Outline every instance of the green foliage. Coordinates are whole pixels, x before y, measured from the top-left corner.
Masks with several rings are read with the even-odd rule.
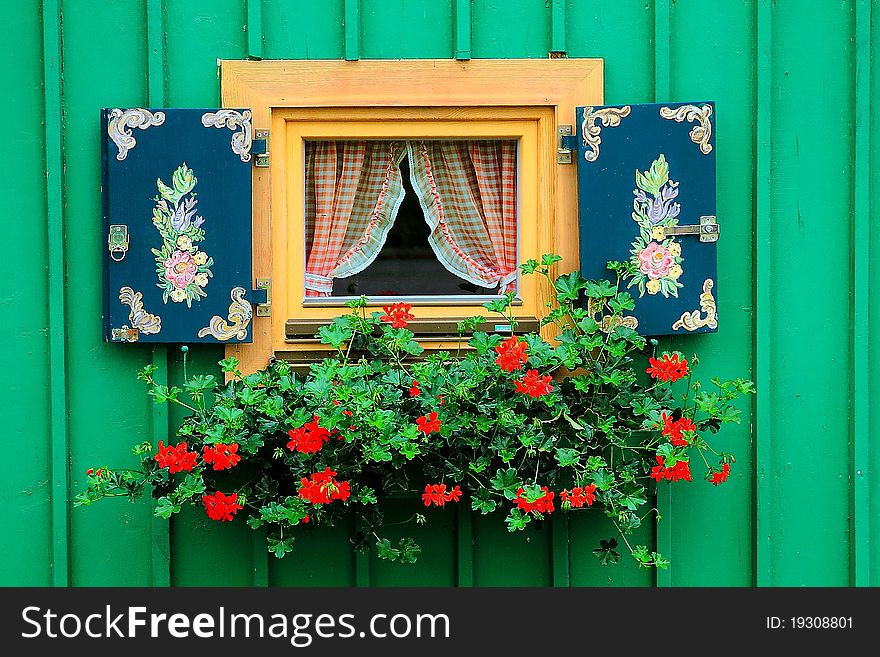
[[[617,282],[584,280],[578,272],[552,277],[559,256],[549,254],[521,266],[523,273],[545,277],[556,293],[556,305],[550,308],[544,324],[557,328],[555,342],[536,334],[491,334],[477,330],[488,322],[482,315],[458,322],[458,353],[440,352],[421,358],[422,348],[407,328],[393,328],[361,298],[347,303],[349,311],[318,331],[318,340],[334,349],[333,356],[299,371],[281,360],[256,373],[243,375],[234,357],[219,362],[223,376],[198,375],[175,387],[155,383],[152,365],[139,372],[154,400],[179,405],[188,412],[171,444],[187,442],[188,464],[172,474],[166,454],[147,441],[134,447],[140,469],[92,469],[74,504],[85,507],[105,497],[123,496],[134,499],[149,491],[156,500],[154,514],[167,519],[187,505],[203,508],[221,492],[229,514],[215,513],[221,522],[239,516],[252,528],[266,530],[268,550],[279,558],[294,550],[294,536],[313,527],[357,520],[356,549],[375,549],[380,558],[403,563],[414,563],[422,549],[407,536],[394,543],[380,535],[388,499],[401,493],[424,494],[429,504],[464,504],[484,515],[499,513],[510,532],[535,531],[532,521],[548,514],[592,510],[616,532],[593,552],[603,564],[618,563],[622,544],[639,565],[664,568],[669,562],[643,545],[631,546],[628,538],[655,509],[650,507],[657,485],[687,485],[691,464],[706,462],[706,479],[714,481],[735,461],[730,453],[714,451],[706,439],[726,423],[738,421],[737,398],[755,391],[750,380],[713,381],[705,387],[693,378],[676,385],[647,378],[646,367],[656,345],[616,321],[633,307],[632,297],[621,288],[627,265],[617,262]],[[663,421],[691,420],[696,428],[688,445],[661,432]],[[516,331],[512,294],[485,304]],[[237,462],[218,469],[216,457],[234,443]],[[644,186],[655,187],[665,176],[661,165],[644,174]],[[190,182],[183,171],[168,194],[184,193]],[[591,494],[575,504],[562,497],[576,487]],[[500,354],[513,347],[527,358],[504,361]],[[422,524],[432,517],[414,509],[410,522]],[[546,490],[554,494],[547,508]]]

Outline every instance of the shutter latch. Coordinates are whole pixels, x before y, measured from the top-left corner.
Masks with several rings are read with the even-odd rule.
[[[652,238],[656,240],[662,240],[668,236],[681,235],[699,235],[699,241],[706,243],[717,242],[719,238],[720,230],[716,220],[716,216],[701,216],[699,225],[663,226],[655,226],[652,230]]]
[[[108,243],[108,248],[112,261],[119,262],[124,259],[126,253],[129,248],[129,235],[127,225],[115,224],[109,226]]]
[[[572,125],[559,125],[557,133],[558,138],[557,143],[557,164],[572,164],[572,152],[577,146],[576,139],[573,135],[573,129]]]
[[[269,130],[255,130],[254,137],[251,147],[251,153],[254,159],[254,166],[260,168],[268,168],[270,164],[269,143]]]

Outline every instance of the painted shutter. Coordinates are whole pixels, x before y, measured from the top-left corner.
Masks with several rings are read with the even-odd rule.
[[[639,332],[645,336],[717,331],[716,296],[717,292],[716,255],[718,232],[716,217],[715,156],[715,115],[713,102],[679,103],[581,107],[577,109],[577,151],[581,272],[586,279],[613,278],[606,265],[610,261],[630,261],[635,268],[635,277],[630,280],[628,289],[637,302],[633,314]]]
[[[208,342],[250,342],[252,310],[251,159],[252,128],[250,110],[113,108],[101,110],[103,179],[104,329],[105,340],[116,342],[183,343]]]

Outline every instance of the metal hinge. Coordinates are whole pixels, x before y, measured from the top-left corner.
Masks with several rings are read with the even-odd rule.
[[[573,129],[572,125],[559,125],[557,132],[557,164],[571,164],[573,150],[576,149],[576,140],[573,134]]]
[[[720,230],[716,220],[716,216],[701,216],[699,225],[665,226],[655,226],[652,230],[652,238],[656,240],[661,240],[669,236],[678,235],[699,235],[699,241],[708,243],[713,242],[717,242],[719,238]]]
[[[135,328],[130,328],[126,325],[120,328],[111,328],[111,342],[137,342],[139,337],[139,329]]]
[[[255,308],[255,315],[259,317],[267,317],[271,316],[271,278],[256,278],[256,287],[253,291]]]
[[[268,168],[270,164],[269,141],[270,134],[268,130],[255,130],[254,137],[251,147],[251,153],[254,159],[254,166],[260,168]]]

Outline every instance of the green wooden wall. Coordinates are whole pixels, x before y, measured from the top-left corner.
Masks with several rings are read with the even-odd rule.
[[[10,150],[0,161],[10,247],[0,260],[0,303],[8,322],[1,354],[4,463],[0,532],[0,583],[7,585],[722,585],[880,585],[880,496],[871,473],[878,469],[880,429],[875,414],[880,386],[878,347],[880,268],[870,242],[880,220],[879,147],[872,102],[880,90],[870,62],[878,56],[878,0],[616,0],[22,0],[6,1],[0,63],[4,83],[3,123]],[[724,432],[721,446],[739,457],[730,483],[716,489],[699,481],[678,485],[658,501],[666,520],[644,539],[672,557],[672,569],[655,575],[624,563],[603,569],[590,552],[606,529],[580,513],[510,537],[500,521],[444,509],[415,534],[425,551],[419,564],[405,567],[351,554],[348,526],[304,533],[293,554],[277,562],[240,522],[220,527],[198,513],[185,514],[171,524],[151,519],[149,502],[106,501],[88,509],[70,508],[88,466],[133,464],[129,449],[137,440],[165,437],[176,419],[150,404],[134,373],[151,361],[173,381],[180,378],[181,354],[160,349],[128,348],[101,343],[100,277],[102,253],[98,108],[105,106],[213,106],[220,100],[216,58],[544,58],[552,50],[605,59],[607,103],[712,99],[717,102],[718,214],[724,232],[719,247],[719,333],[677,340],[677,349],[699,350],[705,373],[752,376],[761,392],[745,406],[742,426]],[[189,368],[207,370],[223,355],[221,348],[192,348]],[[407,518],[415,504],[401,501],[395,512]]]

